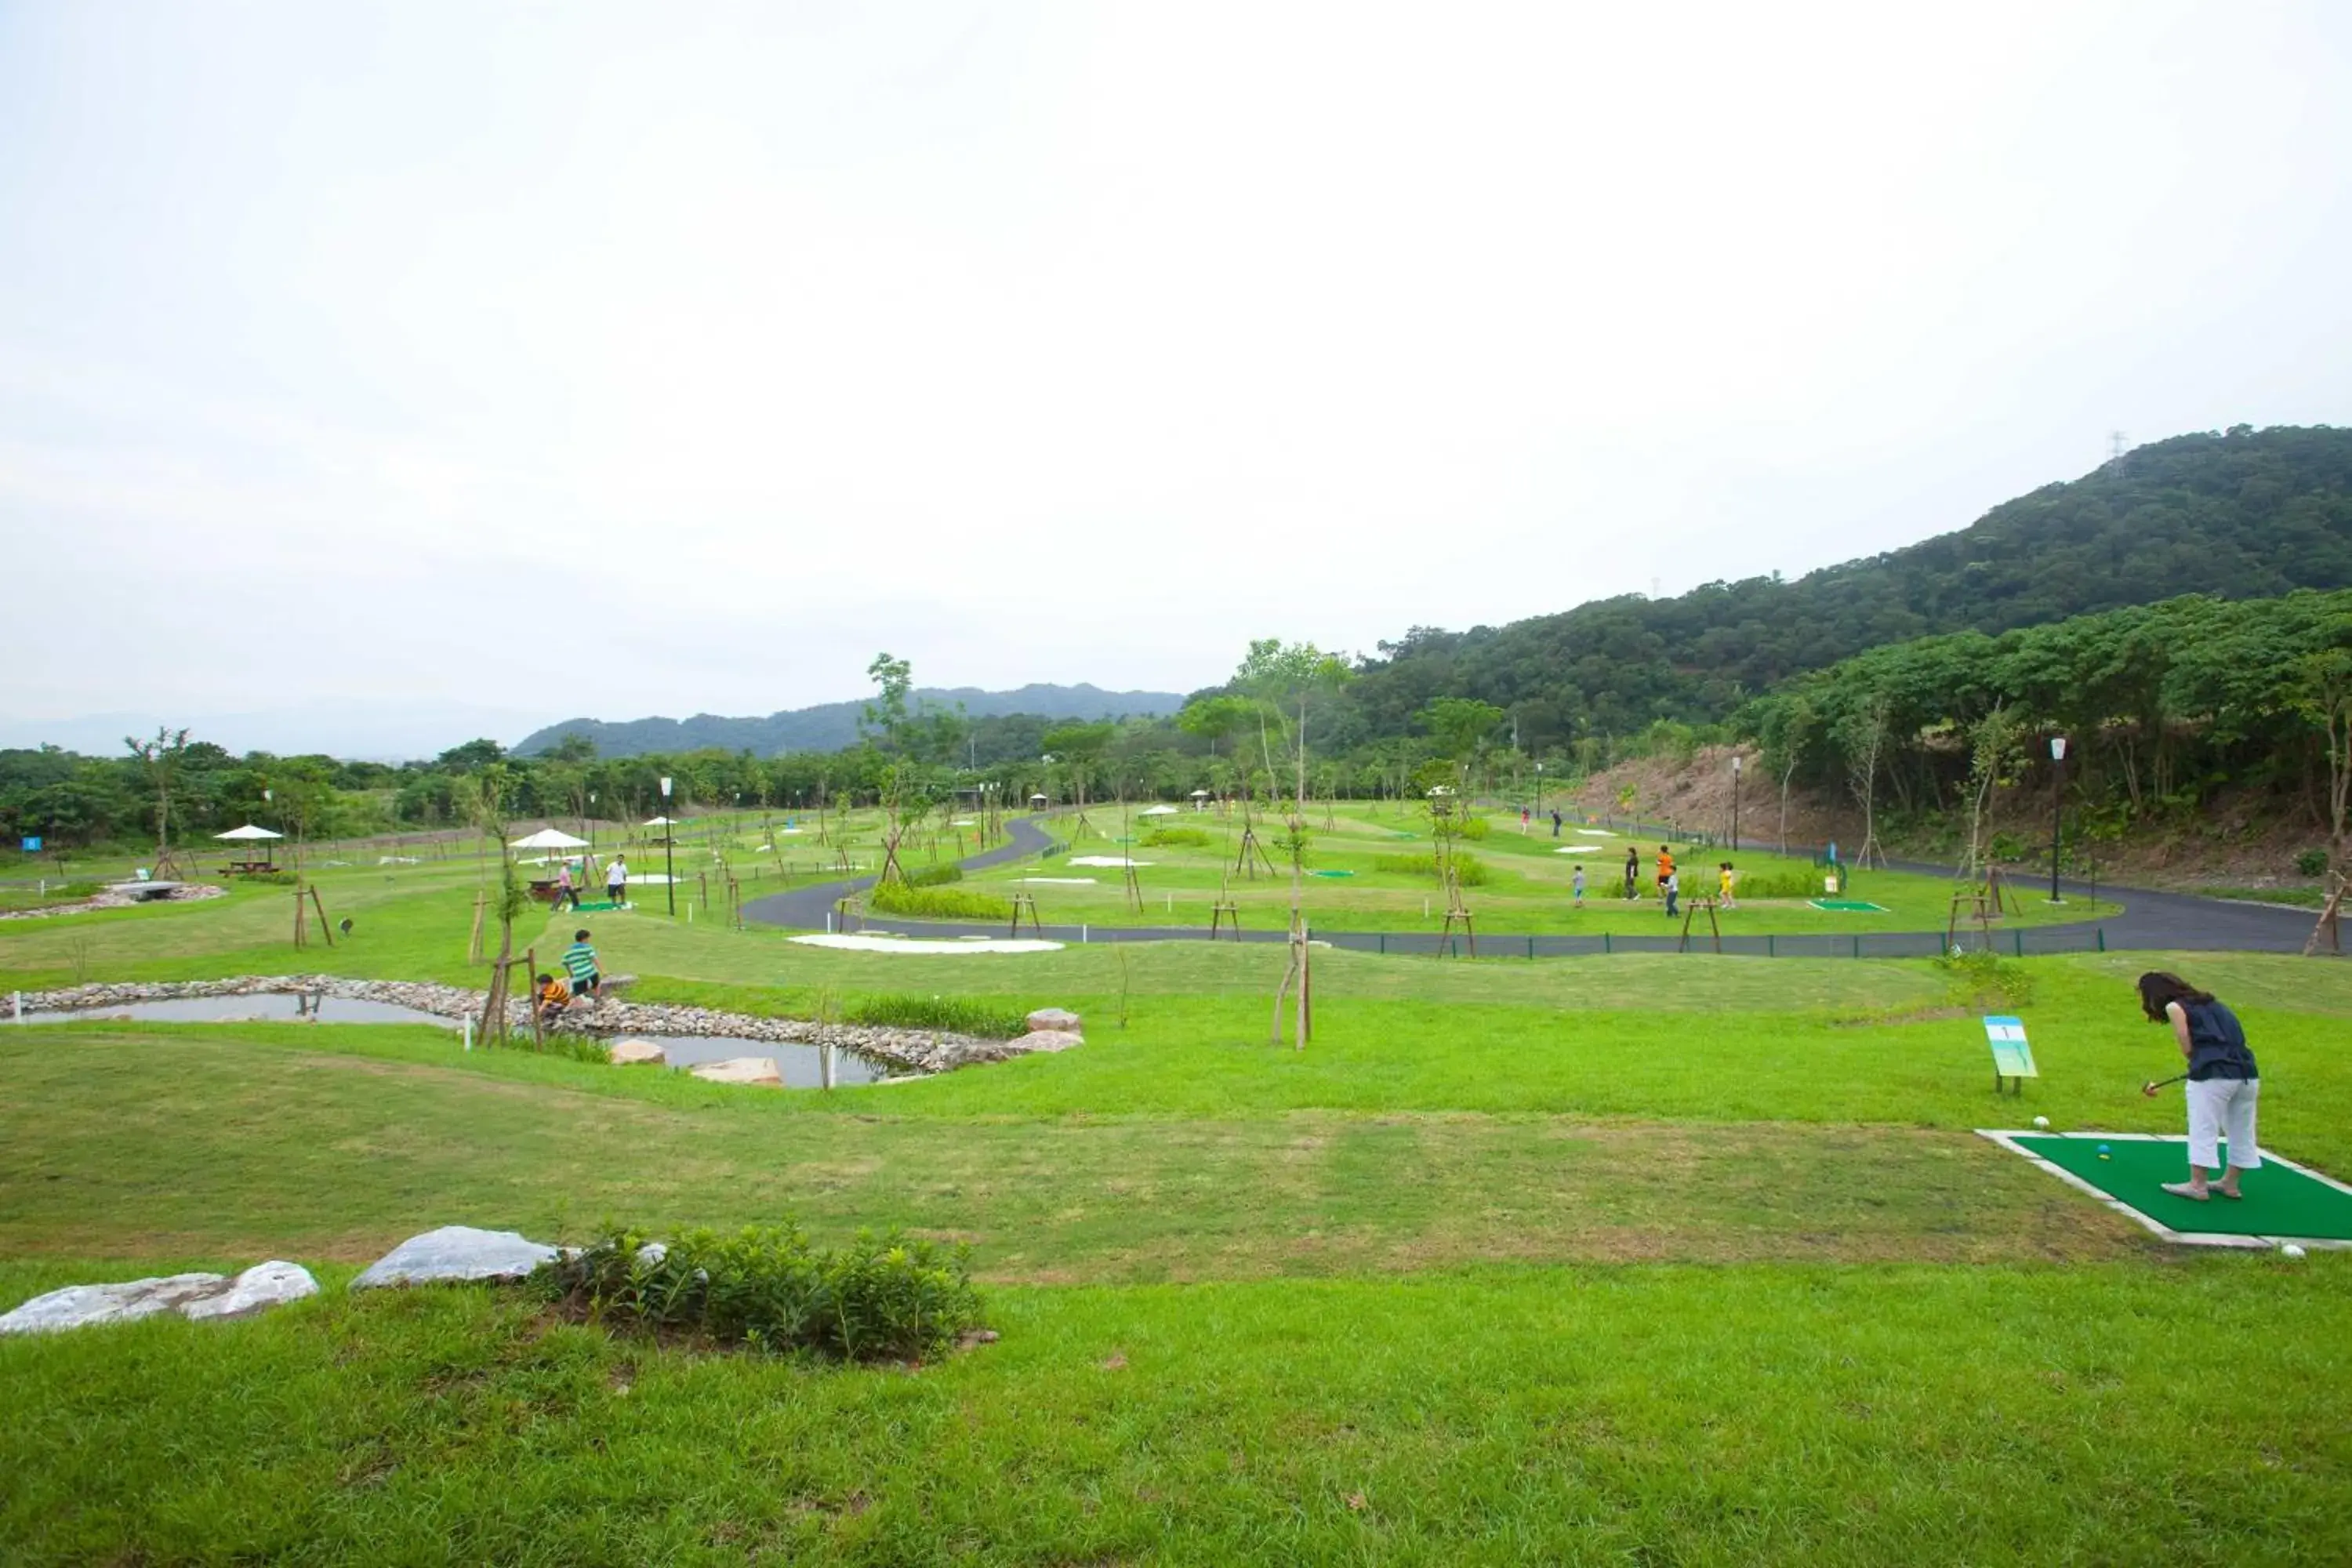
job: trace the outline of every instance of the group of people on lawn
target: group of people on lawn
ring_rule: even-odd
[[[624,854],[615,853],[605,867],[604,879],[607,901],[616,910],[625,907],[628,873]],[[572,861],[560,861],[554,887],[554,909],[581,909],[580,886],[573,875]],[[583,862],[583,874],[590,867]]]
[[[1678,913],[1681,890],[1680,873],[1670,847],[1663,843],[1657,850],[1654,884],[1669,918]],[[1727,910],[1735,908],[1738,874],[1733,863],[1727,860],[1719,863],[1717,871],[1719,906]],[[1640,898],[1639,852],[1629,845],[1622,874],[1622,895],[1628,901]],[[1582,864],[1574,868],[1571,880],[1574,906],[1580,909],[1584,904],[1588,882]]]

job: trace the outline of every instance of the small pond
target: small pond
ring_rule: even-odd
[[[742,1037],[664,1035],[631,1033],[618,1037],[645,1041],[661,1047],[670,1066],[681,1068],[738,1058],[767,1058],[774,1060],[787,1088],[818,1088],[821,1083],[818,1052],[815,1046]],[[835,1079],[837,1086],[869,1083],[892,1075],[894,1070],[881,1063],[839,1049],[835,1055]]]
[[[318,999],[289,994],[257,994],[130,1002],[95,1007],[25,1013],[25,1024],[120,1019],[204,1023],[310,1020],[336,1024],[424,1024],[456,1030],[459,1022],[419,1010],[385,1003],[329,996]],[[0,1018],[6,1017],[5,1005],[0,1005]]]
[[[327,997],[316,1000],[289,994],[254,994],[127,1002],[105,1006],[25,1013],[24,1024],[119,1020],[213,1024],[316,1019],[329,1024],[426,1024],[455,1031],[459,1022],[412,1008],[374,1001]],[[737,1058],[762,1057],[773,1059],[787,1087],[817,1088],[821,1082],[818,1051],[814,1046],[744,1037],[632,1034],[621,1037],[646,1040],[662,1047],[670,1066],[680,1068]],[[835,1054],[835,1078],[837,1085],[866,1084],[891,1076],[899,1069],[843,1049]],[[0,997],[0,1023],[6,1020],[5,997]]]

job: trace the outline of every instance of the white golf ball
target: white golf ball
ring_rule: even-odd
[[[2038,1115],[2033,1118],[2033,1125],[2038,1129],[2047,1129],[2050,1124],[2046,1115]]]
[[[2281,1252],[2284,1257],[2292,1259],[2300,1259],[2305,1257],[2305,1249],[2300,1245],[2290,1243],[2282,1246]]]

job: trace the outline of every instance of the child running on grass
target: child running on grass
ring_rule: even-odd
[[[1623,869],[1623,898],[1630,901],[1638,900],[1638,883],[1639,872],[1637,850],[1629,845]]]
[[[1584,906],[1586,889],[1586,873],[1583,865],[1580,863],[1574,867],[1572,877],[1573,907],[1580,910]]]
[[[1727,910],[1736,908],[1735,892],[1737,882],[1737,873],[1732,863],[1727,861],[1720,864],[1718,874],[1719,893],[1721,907]]]

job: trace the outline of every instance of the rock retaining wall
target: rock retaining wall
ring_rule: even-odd
[[[651,1035],[733,1038],[808,1045],[826,1043],[903,1071],[934,1073],[1029,1054],[1022,1043],[958,1035],[736,1014],[694,1006],[636,1003],[610,998],[574,1005],[557,1026],[560,1030],[599,1037]],[[248,976],[212,981],[110,983],[23,994],[26,1011],[99,1009],[147,1001],[273,994],[299,994],[396,1005],[455,1021],[480,1017],[487,993],[431,983],[312,975]],[[530,1026],[529,1003],[518,998],[509,1003],[509,1026],[527,1033]]]

